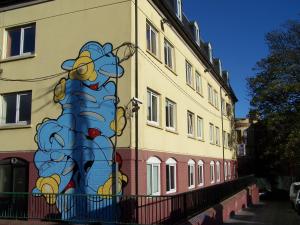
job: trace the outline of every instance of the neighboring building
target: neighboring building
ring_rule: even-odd
[[[235,178],[236,159],[231,140],[234,121],[234,105],[237,100],[230,86],[228,73],[222,70],[221,60],[213,58],[211,44],[203,42],[197,22],[190,22],[182,12],[182,1],[143,0],[138,2],[137,16],[134,1],[100,0],[37,0],[35,1],[9,1],[0,4],[1,47],[0,106],[1,123],[0,128],[0,192],[73,193],[75,189],[90,194],[111,194],[113,161],[119,162],[118,183],[124,187],[116,189],[117,193],[160,195],[176,194],[220,183]],[[125,42],[135,43],[137,39],[137,50],[126,46],[116,51],[111,51]],[[128,50],[136,50],[135,54],[125,61]],[[61,200],[46,198],[49,205]],[[114,144],[116,140],[118,154],[114,154]],[[116,87],[119,101],[114,97]],[[114,120],[118,121],[117,129]],[[62,212],[67,209],[58,209]]]

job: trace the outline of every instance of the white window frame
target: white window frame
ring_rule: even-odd
[[[169,167],[174,167],[174,188],[166,191],[167,194],[174,193],[176,192],[177,184],[176,186],[177,178],[177,173],[176,168],[177,162],[173,158],[169,158],[166,162],[166,169],[168,165],[169,169],[171,168]],[[172,178],[170,176],[170,169],[169,171],[169,176],[170,180],[168,181],[167,178],[167,174],[166,177],[166,182],[170,182],[169,183],[169,187],[171,187],[171,180]],[[167,189],[167,184],[166,187]]]
[[[166,115],[166,128],[169,130],[176,131],[177,119],[177,107],[176,103],[171,100],[167,98],[166,99],[166,103],[165,101],[166,106],[165,108],[166,112],[165,111]],[[173,125],[172,127],[169,123],[168,125],[168,121],[172,121],[171,120],[170,112],[171,108],[170,106],[172,106],[173,110]],[[167,114],[167,112],[168,112],[170,113]]]
[[[176,16],[180,19],[178,20],[182,21],[182,0],[175,0],[176,2]]]
[[[213,100],[213,105],[218,109],[219,108],[218,93],[215,89],[213,92],[213,97],[214,95]]]
[[[25,38],[24,37],[24,33],[25,29],[27,29],[33,27],[35,28],[35,31],[36,32],[36,24],[34,23],[32,24],[28,24],[23,26],[17,27],[12,27],[5,30],[5,49],[4,58],[16,57],[29,55],[33,55],[35,53],[35,49],[34,52],[24,52],[24,42]],[[18,55],[12,56],[8,56],[7,51],[8,45],[7,47],[8,41],[9,30],[10,31],[15,29],[19,29],[21,30],[20,45],[20,51]],[[35,37],[34,44],[35,46],[36,40],[36,33],[35,33]]]
[[[218,146],[220,146],[220,128],[216,126],[215,129],[215,144]]]
[[[221,98],[221,107],[222,113],[225,117],[227,115],[226,110],[226,103],[224,98]]]
[[[213,106],[213,100],[214,102],[213,98],[214,100],[213,95],[213,89],[211,85],[209,83],[208,85],[208,102],[212,104]]]
[[[227,162],[224,162],[224,180],[226,181],[228,178],[228,171]]]
[[[221,178],[221,174],[220,163],[218,160],[216,163],[216,173],[217,173],[216,177],[216,181],[219,182],[220,182]]]
[[[147,46],[146,46],[148,51],[155,56],[158,57],[159,53],[158,36],[159,34],[157,29],[148,21],[146,23],[146,42]],[[155,41],[155,46],[152,46],[153,41],[152,38],[155,38],[154,43]],[[155,33],[155,37],[153,37],[153,33]],[[149,33],[149,41],[148,38],[148,31]]]
[[[31,123],[32,115],[30,115],[30,120],[28,121],[20,121],[20,100],[22,95],[30,95],[31,97],[31,105],[32,103],[32,92],[30,91],[24,91],[26,92],[21,92],[2,94],[0,96],[0,126],[11,125],[28,125]],[[15,122],[13,123],[6,123],[4,120],[4,115],[3,117],[4,109],[3,111],[4,100],[4,96],[7,95],[16,95],[16,103],[15,110],[16,108]]]
[[[187,130],[188,136],[193,137],[195,136],[195,114],[189,111],[187,111]]]
[[[200,38],[199,27],[196,21],[194,23],[194,29],[195,27],[194,31],[195,39],[196,43],[200,46]]]
[[[232,163],[228,162],[228,179],[231,179],[231,164]]]
[[[151,190],[151,194],[150,192],[149,194],[147,189],[147,193],[149,195],[160,195],[161,185],[161,180],[160,182],[161,176],[161,172],[160,170],[161,166],[160,168],[161,161],[156,157],[151,157],[147,160],[146,165],[151,165],[152,176],[151,179],[152,185]],[[158,192],[153,192],[154,188],[153,175],[153,167],[156,166],[158,167]],[[148,174],[146,175],[147,177],[148,179]],[[147,188],[148,188],[148,182],[147,184]],[[147,169],[146,170],[147,172]]]
[[[203,140],[204,138],[204,125],[203,118],[199,116],[197,116],[197,137],[199,140]]]
[[[186,60],[186,83],[191,87],[193,87],[193,68],[191,64]]]
[[[149,89],[147,89],[147,119],[148,123],[158,126],[159,126],[159,124],[160,118],[159,120],[160,112],[160,95],[157,93]],[[157,104],[156,108],[157,110],[156,114],[157,120],[156,122],[152,117],[153,117],[153,109],[154,111],[153,105],[153,101],[152,97],[156,97],[157,101],[156,100]],[[149,113],[149,106],[150,108],[150,115],[148,115]],[[149,94],[150,96],[150,103],[149,100]]]
[[[188,189],[196,188],[195,187],[195,161],[191,159],[188,162],[188,168],[191,168],[187,170],[189,171],[187,172],[191,172],[189,173],[188,174]],[[192,180],[189,179],[192,177]]]
[[[196,87],[196,92],[202,95],[203,93],[202,81],[202,77],[199,72],[196,71],[195,76],[195,81],[196,85],[195,83]]]
[[[198,163],[198,186],[204,186],[205,177],[204,176],[205,172],[204,174],[204,162],[201,160],[199,160]],[[201,177],[202,175],[202,180],[200,179]]]
[[[216,162],[212,161],[210,163],[210,180],[211,184],[215,183],[215,163]]]
[[[209,138],[210,144],[214,144],[214,125],[211,123],[209,123]]]
[[[174,68],[174,61],[175,63],[174,56],[174,48],[172,44],[166,39],[164,39],[164,61],[166,66],[172,70],[174,70],[175,66]]]

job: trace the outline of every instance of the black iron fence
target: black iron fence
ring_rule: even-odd
[[[173,195],[156,196],[136,195],[129,196],[125,195],[121,196],[108,196],[73,194],[55,194],[35,195],[31,193],[0,193],[0,219],[19,219],[32,220],[57,221],[63,221],[75,223],[120,224],[173,224],[177,222],[202,211],[217,204],[223,200],[244,189],[255,182],[254,176],[248,176],[231,181],[192,191]]]

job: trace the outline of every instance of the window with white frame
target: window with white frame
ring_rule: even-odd
[[[214,97],[213,100],[214,98],[213,104],[218,110],[219,106],[218,95],[218,93],[215,89],[214,91],[214,95],[213,93]]]
[[[224,180],[226,181],[228,178],[228,171],[227,162],[224,162]]]
[[[204,138],[204,133],[203,135],[204,130],[203,123],[203,118],[202,118],[198,116],[197,117],[197,138],[201,140],[205,139]]]
[[[223,115],[227,115],[226,112],[226,103],[224,99],[222,97],[221,100],[221,107],[222,113]]]
[[[156,56],[158,55],[158,31],[148,22],[147,21],[146,28],[147,44],[147,48],[150,52]]]
[[[195,79],[196,83],[196,91],[200,94],[202,95],[203,93],[202,83],[202,79],[201,75],[197,72],[196,73]]]
[[[232,163],[228,162],[228,179],[231,179],[231,164]]]
[[[204,162],[201,160],[199,160],[198,163],[198,184],[199,186],[203,186],[204,184]]]
[[[227,148],[228,148],[228,139],[227,132],[225,131],[223,131],[223,139],[224,147]]]
[[[187,123],[188,135],[190,136],[194,136],[194,129],[195,131],[194,126],[194,113],[193,113],[189,111],[187,113]]]
[[[179,19],[182,20],[182,0],[175,0],[176,2],[176,14]]]
[[[215,138],[215,144],[219,146],[220,146],[220,131],[219,127],[215,127],[215,133],[216,131]]]
[[[229,149],[231,146],[230,147],[231,143],[231,137],[229,133],[227,133],[227,140],[228,144],[227,145]]]
[[[31,25],[27,25],[16,27],[10,28],[6,30],[6,37],[7,35],[6,44],[6,57],[10,57],[17,56],[34,54],[35,50],[35,24],[29,24]]]
[[[200,36],[199,27],[197,23],[198,22],[194,22],[194,34],[195,40],[198,45],[200,45]]]
[[[192,66],[187,60],[186,63],[186,82],[189,86],[193,87],[193,79]]]
[[[147,105],[148,103],[147,118],[148,122],[150,122],[156,125],[159,125],[159,95],[156,93],[148,89],[147,92]]]
[[[214,144],[214,125],[211,123],[209,123],[209,136],[210,144]]]
[[[213,101],[214,98],[213,97],[213,90],[211,85],[209,83],[208,85],[208,99],[209,103],[213,104],[214,99]]]
[[[161,161],[156,157],[150,157],[147,161],[146,163],[147,167],[147,195],[159,195],[160,193],[160,165]]]
[[[168,99],[166,99],[166,128],[170,129],[171,130],[176,130],[176,103],[175,103],[172,101]]]
[[[172,193],[176,192],[176,162],[173,158],[169,158],[166,162],[166,189],[167,193]]]
[[[164,52],[165,66],[166,64],[169,68],[174,69],[174,62],[173,64],[174,60],[173,58],[174,54],[174,48],[165,38],[164,43]]]
[[[220,163],[218,160],[216,163],[216,181],[219,182],[220,182],[221,178],[221,176]]]
[[[32,98],[32,94],[31,90],[26,92],[10,93],[0,95],[0,104],[1,102],[0,114],[1,118],[0,119],[0,124],[4,125],[7,124],[15,124],[26,125],[31,123],[31,110]]]
[[[194,188],[195,186],[195,161],[191,160],[189,160],[188,163],[188,188]]]
[[[210,164],[210,179],[211,183],[215,183],[215,165],[214,161],[211,161]]]

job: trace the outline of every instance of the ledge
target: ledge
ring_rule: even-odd
[[[32,128],[32,125],[31,124],[27,125],[19,124],[12,124],[10,125],[0,125],[0,130],[16,129]]]
[[[24,54],[26,55],[22,55],[14,56],[3,59],[0,60],[0,63],[2,63],[14,61],[27,59],[36,57],[36,54]]]

